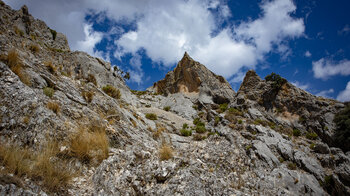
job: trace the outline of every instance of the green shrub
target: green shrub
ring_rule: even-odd
[[[215,121],[214,124],[216,127],[220,121],[220,117],[219,116],[215,116],[214,121]]]
[[[228,111],[228,113],[238,116],[243,116],[243,112],[241,110],[234,108],[229,108]]]
[[[284,161],[284,158],[283,157],[279,157],[280,164],[281,163],[285,162]]]
[[[219,108],[219,112],[222,113],[226,111],[228,107],[228,104],[226,103],[222,103],[224,104],[220,104]]]
[[[334,120],[335,125],[336,123],[336,128],[335,133],[333,138],[334,140],[334,144],[342,149],[346,152],[350,150],[350,102],[346,103],[346,107],[341,111],[335,115]]]
[[[120,90],[115,88],[116,87],[109,85],[107,85],[103,87],[102,90],[107,94],[112,97],[116,99],[119,99],[121,96]]]
[[[301,135],[301,131],[298,129],[293,129],[293,136],[296,136],[297,137]]]
[[[188,128],[188,124],[186,123],[184,123],[182,127],[183,129],[187,129]]]
[[[181,129],[180,132],[182,136],[187,136],[185,137],[190,136],[192,135],[192,131],[187,129]]]
[[[207,131],[204,125],[197,125],[195,128],[196,132],[199,133],[203,133]]]
[[[314,149],[315,147],[315,143],[311,143],[310,145],[310,149]]]
[[[200,119],[198,118],[196,118],[193,120],[193,124],[196,125],[199,123],[201,123]]]
[[[163,109],[163,110],[168,111],[172,108],[169,106],[165,106]]]
[[[294,170],[297,168],[297,167],[295,163],[291,162],[289,163],[288,163],[287,167],[289,168],[287,169]]]
[[[319,137],[318,136],[315,132],[307,132],[306,134],[306,138],[311,140],[315,140]]]
[[[196,110],[198,110],[198,106],[196,105],[192,105],[192,108]]]
[[[283,84],[287,83],[287,80],[283,78],[279,75],[273,72],[271,74],[265,77],[266,82],[267,81],[271,81],[273,82],[272,85],[273,89],[277,90],[282,89],[280,88],[284,85]]]
[[[151,120],[157,120],[157,115],[153,113],[148,113],[144,116],[148,119]]]
[[[54,92],[55,92],[53,88],[47,87],[46,87],[43,89],[43,93],[47,96],[51,98],[54,94]]]
[[[238,121],[238,124],[242,124],[243,122],[240,118]]]

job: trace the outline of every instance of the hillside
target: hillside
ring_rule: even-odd
[[[350,195],[350,152],[336,147],[338,141],[333,139],[337,125],[333,121],[335,115],[345,108],[345,104],[335,100],[318,97],[296,87],[277,75],[271,75],[263,80],[252,70],[248,71],[238,91],[234,92],[226,79],[213,73],[186,53],[174,70],[168,73],[163,80],[157,82],[146,91],[131,91],[125,83],[120,71],[103,60],[78,51],[71,51],[64,35],[49,28],[44,22],[32,17],[25,6],[15,11],[0,1],[0,188],[0,195]]]

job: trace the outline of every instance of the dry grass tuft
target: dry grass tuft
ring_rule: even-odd
[[[163,126],[159,126],[159,128],[157,124],[157,131],[154,131],[153,134],[153,138],[156,139],[160,138],[160,137],[162,134],[163,131],[164,133],[165,129]]]
[[[35,53],[39,52],[39,48],[40,49],[38,45],[36,44],[31,44],[29,47],[29,49],[33,52],[31,53]]]
[[[53,65],[52,61],[46,61],[48,62],[44,62],[44,64],[47,68],[48,70],[51,74],[55,74],[57,69],[56,66]]]
[[[72,156],[76,157],[83,162],[90,163],[95,160],[99,163],[108,157],[109,145],[109,141],[104,128],[100,126],[92,125],[87,130],[85,126],[80,126],[77,133],[73,135],[70,141],[70,148]]]
[[[25,175],[30,178],[34,180],[38,180],[42,181],[44,186],[51,192],[59,192],[68,184],[70,180],[74,175],[69,169],[66,162],[58,158],[56,156],[59,151],[58,143],[49,141],[46,147],[42,151],[35,153],[28,149],[24,149],[14,145],[0,145],[0,162],[7,168],[9,172],[14,173],[15,175],[20,177]],[[55,161],[52,161],[53,158],[56,158]]]
[[[96,87],[97,85],[97,81],[94,75],[92,74],[88,74],[87,81],[93,83]]]
[[[159,150],[159,157],[161,161],[166,160],[168,160],[172,158],[173,156],[173,149],[169,146],[167,144],[163,144],[161,148]]]
[[[121,96],[120,90],[110,85],[107,85],[103,87],[102,90],[107,94],[112,97],[116,99],[119,99]]]
[[[51,110],[55,113],[58,114],[60,110],[60,106],[58,102],[51,101],[47,103],[47,108]]]
[[[23,66],[20,60],[17,52],[15,49],[11,49],[8,53],[7,58],[7,63],[9,67],[20,79],[23,83],[29,86],[31,85],[30,79],[28,75],[24,72],[23,67]]]
[[[89,103],[91,103],[92,99],[93,101],[93,96],[95,95],[94,92],[90,91],[82,91],[82,94],[81,94],[85,100]]]

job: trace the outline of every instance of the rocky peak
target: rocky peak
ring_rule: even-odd
[[[205,66],[194,60],[185,52],[184,56],[179,62],[176,67],[173,71],[168,72],[164,79],[157,82],[153,84],[153,90],[161,94],[188,93],[202,94],[204,93],[208,95],[213,97],[213,102],[229,102],[229,98],[230,99],[234,97],[234,92],[230,85],[224,77],[215,74],[206,68]]]
[[[249,70],[246,74],[244,79],[240,87],[239,91],[243,91],[245,92],[251,90],[249,89],[254,89],[261,81],[262,83],[262,79],[258,76],[254,70]]]

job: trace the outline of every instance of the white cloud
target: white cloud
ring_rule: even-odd
[[[91,24],[84,24],[84,29],[85,39],[77,42],[77,50],[78,50],[84,51],[92,55],[102,58],[102,54],[94,51],[95,45],[99,43],[102,39],[103,38],[103,34],[99,32],[95,32],[93,29]]]
[[[303,84],[297,81],[293,82],[290,83],[297,87],[301,89],[306,90],[309,88],[309,84]]]
[[[348,24],[346,24],[342,30],[338,31],[338,34],[341,35],[346,35],[350,32],[350,28]]]
[[[45,20],[50,27],[66,34],[72,49],[79,49],[89,52],[90,54],[104,56],[101,52],[95,50],[95,45],[101,41],[101,37],[107,37],[116,31],[123,35],[115,43],[117,48],[113,55],[119,59],[129,52],[135,57],[131,63],[131,68],[138,73],[137,78],[143,77],[142,72],[142,66],[136,61],[139,49],[144,49],[145,53],[152,61],[169,67],[174,65],[182,56],[186,50],[193,58],[207,66],[214,72],[229,78],[240,72],[244,69],[255,68],[258,62],[264,60],[264,55],[278,48],[275,52],[279,52],[284,58],[292,53],[287,44],[288,39],[295,38],[303,35],[305,29],[303,20],[290,16],[297,10],[292,0],[285,0],[263,1],[260,5],[262,12],[256,20],[241,21],[239,26],[231,26],[221,29],[221,23],[232,15],[226,1],[216,0],[181,0],[177,1],[165,0],[150,0],[146,1],[134,0],[99,0],[73,0],[50,1],[32,0],[16,1],[4,0],[12,6],[18,9],[24,2],[29,7],[29,11],[36,17]],[[85,15],[93,13],[100,14],[114,21],[121,21],[125,24],[136,23],[136,30],[127,32],[120,28],[114,29],[102,35],[86,27]]]
[[[338,100],[343,102],[350,101],[350,80],[347,84],[346,88],[338,94],[337,99]]]
[[[325,80],[332,76],[339,75],[347,76],[350,75],[350,61],[346,59],[338,62],[335,62],[328,59],[322,58],[320,60],[313,62],[312,63],[313,67],[312,69],[314,73],[314,77],[316,78],[320,78],[324,80]]]
[[[307,57],[311,57],[313,55],[309,52],[311,51],[306,51],[304,55]]]
[[[316,96],[320,96],[324,97],[333,98],[329,95],[333,93],[334,93],[334,89],[330,88],[332,89],[321,91],[318,93],[316,93]]]

